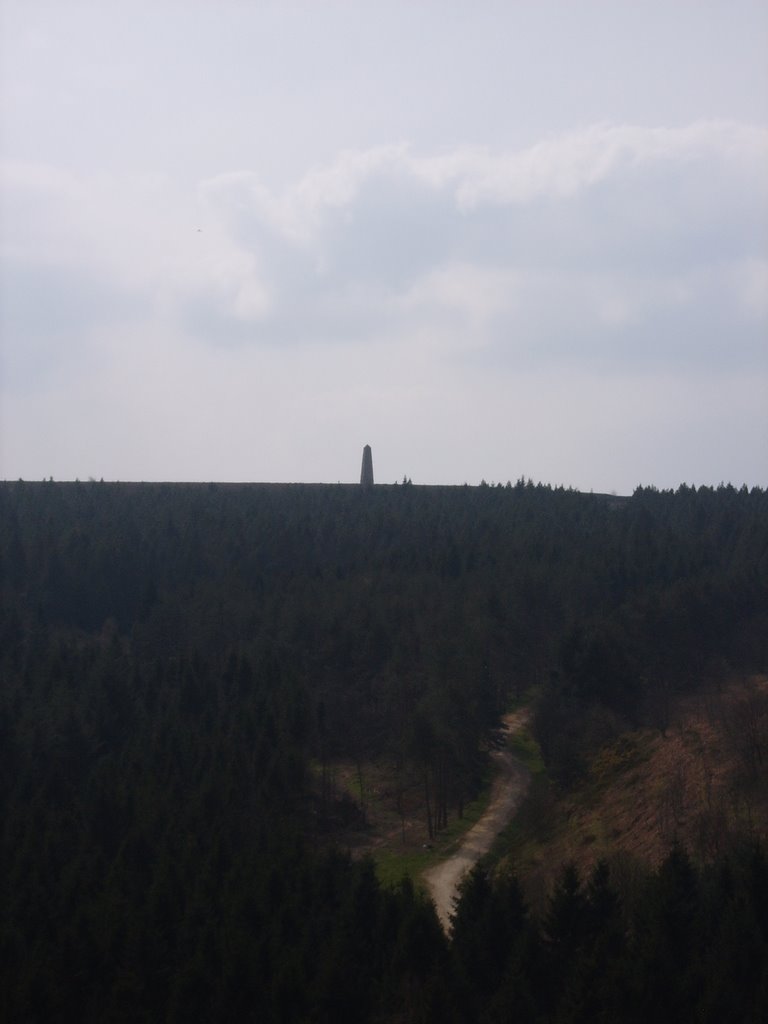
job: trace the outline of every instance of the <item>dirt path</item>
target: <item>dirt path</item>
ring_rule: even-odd
[[[462,878],[490,848],[495,838],[512,818],[528,788],[530,773],[506,748],[491,754],[500,768],[493,784],[490,803],[482,818],[467,832],[458,851],[443,862],[427,870],[423,876],[435,905],[441,923],[447,934],[450,930],[450,917],[454,909],[454,901]],[[508,737],[525,724],[528,718],[527,708],[507,715],[504,719],[505,729]]]

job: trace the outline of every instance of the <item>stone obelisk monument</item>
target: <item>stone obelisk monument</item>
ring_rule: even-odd
[[[366,445],[363,450],[361,474],[360,482],[361,486],[365,488],[372,487],[374,483],[372,453],[370,445]]]

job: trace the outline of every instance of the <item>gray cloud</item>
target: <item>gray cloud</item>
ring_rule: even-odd
[[[768,235],[768,187],[758,172],[768,154],[768,132],[719,122],[670,131],[601,127],[517,153],[497,156],[462,150],[437,157],[416,157],[405,146],[346,155],[277,196],[268,192],[254,175],[226,176],[204,183],[201,194],[238,243],[254,255],[269,302],[249,322],[220,311],[215,333],[238,342],[297,344],[382,337],[382,333],[432,328],[452,346],[497,350],[524,362],[589,359],[595,365],[677,366],[688,360],[717,367],[763,364],[759,335],[766,327],[765,310],[745,307],[735,282],[745,266],[764,255],[763,238]]]
[[[146,297],[123,289],[111,279],[102,277],[94,267],[89,273],[72,267],[41,264],[10,266],[3,274],[0,289],[0,336],[4,340],[0,352],[5,388],[9,390],[34,390],[52,379],[62,380],[80,373],[100,357],[99,347],[94,344],[94,331],[110,331],[114,322],[129,323],[145,318],[149,310]]]

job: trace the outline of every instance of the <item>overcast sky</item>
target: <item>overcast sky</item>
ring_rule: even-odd
[[[639,484],[768,484],[768,2],[764,0],[422,0],[319,0],[315,2],[0,0],[1,333],[0,477],[34,479],[349,481],[358,480],[363,444],[371,444],[377,482],[471,483],[528,479],[627,494]]]

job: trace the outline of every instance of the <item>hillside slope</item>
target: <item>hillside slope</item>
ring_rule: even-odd
[[[627,732],[595,753],[583,782],[564,792],[541,775],[519,816],[508,832],[500,867],[512,870],[522,879],[534,904],[542,904],[563,863],[572,862],[585,878],[600,860],[609,860],[619,872],[631,870],[633,864],[656,868],[677,845],[704,864],[725,854],[745,837],[768,839],[768,676],[754,676],[729,680],[701,694],[679,698],[672,710],[672,722],[665,731],[644,728]]]

